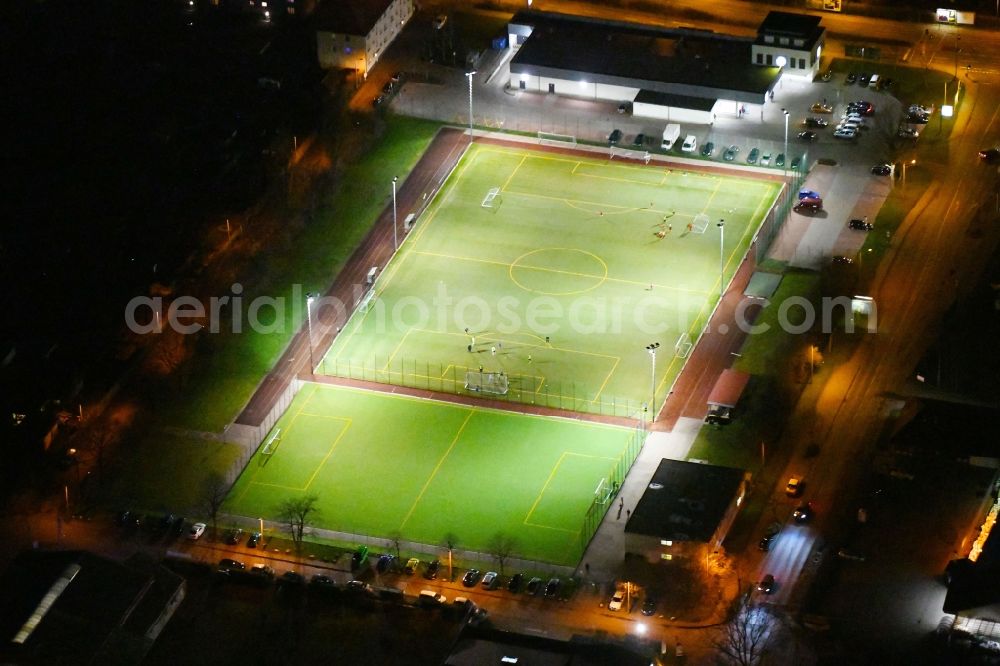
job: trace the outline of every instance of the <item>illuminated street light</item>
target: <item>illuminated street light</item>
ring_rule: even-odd
[[[393,228],[394,250],[395,252],[398,248],[397,225],[397,207],[396,190],[398,177],[394,176],[392,180],[392,191],[393,213]]]
[[[783,89],[783,77],[784,69],[788,62],[785,56],[778,56],[775,60],[775,64],[781,69],[781,73],[779,77],[779,84]],[[773,90],[772,93],[773,96]]]
[[[310,292],[306,294],[307,310],[307,327],[309,347],[310,359],[311,364],[310,369],[310,374],[314,371],[315,367],[314,351],[312,327],[312,305],[314,300],[320,295],[314,292]]]
[[[473,140],[473,105],[472,90],[473,76],[478,72],[475,70],[466,73],[468,80],[469,104],[469,126],[470,144]]]
[[[725,283],[724,282],[724,220],[720,219],[720,221],[716,224],[720,231],[720,302],[724,294]]]
[[[650,413],[650,422],[652,423],[655,419],[656,412],[655,403],[656,373],[655,374],[656,362],[656,352],[660,345],[658,341],[645,346],[647,351],[651,357],[651,390]]]

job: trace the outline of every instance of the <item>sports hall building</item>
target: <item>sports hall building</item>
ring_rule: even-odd
[[[665,119],[674,122],[712,124],[717,112],[735,113],[741,106],[764,104],[783,75],[811,79],[818,73],[825,36],[819,17],[772,11],[761,24],[756,37],[741,37],[688,28],[668,29],[536,11],[523,11],[514,16],[508,26],[510,48],[517,49],[510,62],[510,89],[632,104],[633,115]]]

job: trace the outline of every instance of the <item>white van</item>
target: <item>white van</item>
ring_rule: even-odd
[[[873,74],[869,81],[868,87],[872,89],[878,89],[879,85],[880,78],[878,74]]]
[[[421,605],[438,605],[443,604],[448,600],[445,596],[431,590],[422,590],[419,594],[418,600]]]

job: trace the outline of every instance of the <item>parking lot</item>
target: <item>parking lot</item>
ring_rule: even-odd
[[[720,103],[713,125],[681,124],[681,138],[693,133],[699,145],[694,154],[682,153],[680,139],[668,155],[710,161],[715,165],[774,174],[779,153],[785,155],[786,169],[796,160],[809,171],[804,187],[823,194],[824,210],[812,215],[792,213],[772,252],[772,258],[803,268],[817,269],[835,256],[856,257],[868,232],[848,229],[849,219],[875,218],[896,177],[876,176],[871,173],[872,166],[889,160],[898,147],[912,141],[896,136],[904,110],[892,94],[845,82],[844,74],[836,74],[828,82],[788,79],[778,83],[773,100],[761,105],[748,105],[742,115],[734,102],[730,111]],[[546,132],[571,135],[580,143],[605,144],[615,129],[620,132],[618,144],[622,150],[640,150],[634,142],[638,134],[646,136],[642,148],[658,160],[665,156],[658,145],[666,121],[631,115],[629,106],[622,114],[619,101],[600,101],[508,90],[509,70],[505,51],[489,51],[473,79],[472,104],[475,126],[527,133]],[[415,60],[408,63],[402,55],[377,75],[378,82],[400,68],[414,73],[387,103],[395,112],[465,125],[469,115],[468,79],[460,69]],[[847,111],[848,102],[864,99],[876,107],[854,139],[834,138],[835,126]],[[807,117],[826,118],[829,126],[807,128],[804,124]],[[817,113],[810,110],[817,102],[831,107],[831,113]],[[815,140],[805,141],[797,136],[808,128],[816,134]],[[731,162],[723,158],[730,145],[739,148]],[[707,142],[714,144],[712,154],[705,158],[701,152]],[[757,159],[753,166],[746,164],[751,152]],[[785,109],[788,113],[786,143]]]

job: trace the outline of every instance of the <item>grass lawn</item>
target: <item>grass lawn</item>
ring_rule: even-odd
[[[359,534],[386,537],[398,532],[404,540],[440,545],[446,533],[454,533],[463,549],[487,550],[489,540],[499,532],[515,539],[518,557],[568,565],[576,563],[590,534],[583,523],[601,479],[622,478],[638,451],[633,429],[482,409],[360,390],[311,384],[303,388],[279,423],[280,437],[272,454],[257,453],[233,488],[224,509],[231,514],[278,519],[275,507],[288,498],[317,494],[319,510],[311,522],[317,527]]]
[[[224,476],[243,452],[242,447],[229,443],[163,433],[151,434],[142,439],[121,447],[114,460],[114,468],[108,476],[109,487],[103,490],[105,503],[111,506],[158,512],[165,511],[184,513],[199,510],[207,477],[214,472]]]
[[[377,145],[356,164],[346,170],[338,188],[314,216],[314,220],[284,246],[276,250],[239,280],[245,286],[245,303],[259,295],[283,297],[286,303],[291,303],[293,285],[300,285],[300,295],[312,291],[324,291],[364,237],[392,194],[386,186],[396,174],[403,176],[415,165],[439,128],[438,123],[389,115],[384,134]],[[228,321],[221,326],[221,333],[202,336],[194,359],[190,362],[193,370],[175,393],[158,404],[159,420],[165,424],[193,430],[220,432],[238,413],[260,381],[273,366],[301,321],[293,321],[293,315],[303,316],[300,308],[285,307],[284,324],[271,333],[258,333],[247,328],[240,334],[227,333],[231,328]]]
[[[780,189],[776,182],[630,164],[606,159],[556,155],[526,149],[474,144],[376,283],[371,306],[358,310],[320,363],[320,372],[452,392],[466,392],[467,371],[501,374],[508,384],[508,400],[633,417],[650,398],[650,359],[644,348],[656,340],[663,345],[654,380],[658,405],[682,366],[673,349],[681,335],[696,340],[718,296],[720,264],[718,220],[725,219],[724,262],[728,280]],[[494,188],[500,193],[493,207],[482,206],[487,193]]]

